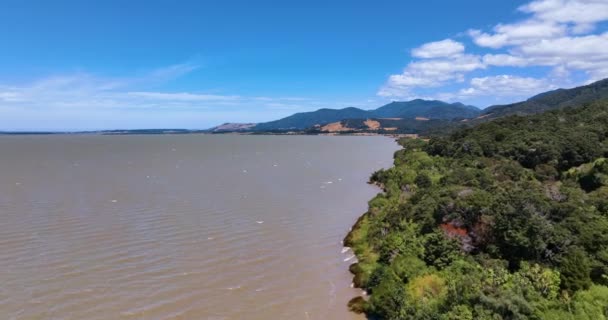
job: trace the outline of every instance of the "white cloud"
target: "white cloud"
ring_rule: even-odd
[[[542,20],[563,23],[571,23],[575,24],[573,31],[579,33],[589,32],[593,30],[594,24],[603,21],[608,20],[608,1],[602,0],[536,0],[519,8],[521,11],[529,13]]]
[[[169,80],[195,69],[179,67],[170,67],[156,70],[141,76],[113,78],[108,78],[86,73],[50,76],[37,79],[18,85],[0,85],[0,113],[4,114],[0,121],[0,126],[3,130],[12,129],[29,129],[22,124],[39,123],[44,125],[32,129],[65,129],[66,123],[79,130],[130,126],[137,125],[141,127],[180,126],[202,128],[226,121],[249,121],[262,120],[264,115],[274,117],[283,110],[286,114],[290,110],[316,107],[316,102],[309,99],[298,97],[255,97],[199,92],[182,92],[150,91],[140,90],[149,84]],[[56,120],[57,124],[36,121],[45,117]]]
[[[439,58],[450,57],[460,55],[464,52],[465,48],[463,44],[450,39],[445,39],[445,40],[427,43],[417,48],[413,49],[411,53],[413,57],[426,59],[431,58]]]
[[[532,19],[513,24],[500,24],[494,27],[492,34],[482,32],[479,30],[470,30],[469,34],[477,45],[496,49],[512,45],[516,45],[533,42],[539,39],[543,39],[554,38],[566,34],[567,28],[554,22],[549,22]]]
[[[441,86],[449,81],[455,81],[460,82],[464,81],[464,74],[480,68],[485,68],[479,56],[471,55],[461,55],[451,58],[423,60],[410,63],[401,74],[391,75],[383,88],[379,91],[379,95],[384,97],[397,96],[406,96],[410,94],[409,90],[419,87],[425,88]]]
[[[153,100],[170,101],[190,101],[194,102],[199,101],[233,101],[241,99],[237,96],[216,95],[210,94],[200,94],[184,92],[177,93],[155,92],[127,92],[127,96],[128,95],[136,97]]]
[[[546,58],[557,59],[558,62],[566,62],[570,59],[581,59],[599,61],[608,60],[608,33],[598,35],[592,35],[572,37],[564,37],[553,39],[542,39],[536,42],[523,45],[516,48],[513,51],[520,54],[525,57],[536,58]]]
[[[524,97],[544,91],[556,88],[544,79],[540,79],[529,77],[523,77],[512,75],[498,75],[496,76],[480,77],[472,78],[470,82],[470,87],[460,90],[459,95],[460,97],[481,96],[491,95],[504,97],[505,96],[524,96]]]
[[[528,65],[530,63],[526,59],[508,54],[487,54],[483,56],[483,63],[488,66],[516,66],[520,67]]]
[[[597,35],[575,36],[569,36],[552,39],[544,39],[531,43],[516,47],[511,50],[512,54],[528,62],[528,65],[550,66],[564,70],[583,71],[592,79],[597,80],[608,77],[608,42],[608,32],[606,33]]]
[[[192,72],[198,69],[200,65],[189,63],[178,64],[172,65],[154,70],[146,76],[147,79],[166,80],[176,78]]]
[[[470,79],[470,86],[430,95],[447,99],[500,96],[515,99],[527,94],[537,93],[558,83],[564,85],[580,84],[582,79],[572,80],[572,76],[587,75],[583,83],[608,77],[608,33],[603,23],[608,22],[608,0],[535,0],[517,9],[528,16],[516,22],[496,24],[490,31],[471,29],[467,34],[483,53],[476,55],[466,54],[463,44],[449,39],[425,44],[411,51],[412,58],[418,59],[409,63],[401,74],[391,75],[384,86],[379,90],[378,95],[385,97],[408,97],[429,96],[428,90],[421,89],[449,85],[453,87],[465,81],[473,71],[477,71],[475,78]],[[540,70],[547,69],[546,74],[537,79],[525,76],[531,68],[535,68],[535,75]],[[512,75],[484,76],[482,70],[491,72],[495,68],[501,68],[500,73],[506,72]],[[592,32],[601,26],[605,31]]]
[[[528,19],[510,24],[500,24],[493,28],[493,33],[485,33],[478,30],[473,30],[469,32],[474,42],[480,46],[497,49],[507,47],[509,53],[491,54],[484,56],[484,63],[496,66],[546,66],[560,69],[564,71],[575,70],[586,72],[591,78],[597,79],[608,77],[608,33],[598,34],[584,34],[593,30],[596,24],[608,20],[608,0],[537,0],[521,7],[520,10],[531,15]]]
[[[469,34],[477,45],[495,49],[509,46],[527,44],[540,40],[552,39],[572,34],[584,34],[592,31],[597,23],[608,20],[608,1],[602,0],[537,0],[520,7],[520,11],[530,14],[529,18],[518,22],[507,24],[497,24],[493,29],[493,33],[485,33],[477,29],[470,30]]]

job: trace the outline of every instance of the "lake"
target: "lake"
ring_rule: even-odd
[[[341,241],[357,218],[367,209],[367,203],[380,189],[365,183],[373,171],[391,165],[393,152],[399,147],[392,139],[380,137],[189,135],[106,136],[96,135],[36,135],[30,136],[0,136],[0,319],[363,319],[347,310],[346,303],[361,292],[350,287],[352,279],[347,266],[355,261],[353,254],[342,247]]]

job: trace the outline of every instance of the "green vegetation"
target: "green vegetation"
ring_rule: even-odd
[[[476,107],[462,104],[463,103],[448,103],[436,100],[430,100],[416,99],[403,102],[397,101],[392,102],[377,109],[372,111],[375,118],[407,118],[412,119],[416,117],[424,117],[434,119],[441,119],[446,120],[453,119],[472,118],[478,116],[482,111]]]
[[[512,116],[457,131],[447,137],[436,137],[427,142],[420,140],[400,140],[403,149],[395,153],[394,167],[373,173],[371,180],[385,190],[369,202],[369,211],[359,219],[344,243],[356,252],[359,262],[349,268],[355,274],[354,283],[372,295],[366,300],[357,297],[349,306],[374,318],[385,319],[608,319],[608,159],[608,102],[597,102],[583,107],[560,109],[529,117]]]
[[[372,120],[377,121],[380,125],[380,130],[367,130],[369,129],[365,123],[366,119],[349,119],[341,121],[341,124],[345,127],[352,128],[361,131],[373,132],[381,134],[426,134],[440,132],[439,130],[444,128],[453,126],[453,122],[449,120],[434,119],[425,121],[416,120],[412,118],[404,118],[400,119],[392,118],[371,118]],[[388,130],[384,128],[392,128]]]
[[[298,113],[278,120],[257,124],[252,130],[257,131],[290,130],[304,130],[313,128],[316,125],[322,125],[334,122],[351,119],[357,119],[363,121],[368,118],[403,118],[411,121],[400,124],[394,121],[395,127],[405,128],[414,125],[414,130],[418,128],[422,124],[415,124],[414,117],[423,117],[441,120],[450,120],[459,118],[476,117],[481,111],[475,107],[457,103],[450,104],[445,102],[434,100],[425,100],[417,99],[412,101],[402,102],[393,102],[374,110],[364,110],[352,107],[341,109],[320,109],[315,111]],[[429,123],[421,126],[424,128],[429,127]],[[436,123],[438,128],[440,123]]]
[[[340,121],[345,127],[352,128],[352,131],[341,131],[340,134],[351,134],[355,132],[370,132],[382,134],[419,134],[424,135],[447,134],[464,127],[470,127],[487,121],[512,115],[531,115],[567,107],[575,107],[588,103],[608,98],[608,78],[588,85],[567,89],[559,89],[539,94],[524,101],[506,105],[495,105],[482,110],[460,103],[447,103],[442,101],[417,99],[409,101],[392,102],[373,110],[364,110],[352,107],[340,109],[331,109],[325,108],[310,112],[297,113],[287,117],[273,121],[256,124],[225,124],[209,129],[213,132],[240,132],[273,133],[281,134],[291,131],[307,134],[318,134],[322,132],[316,126]],[[367,118],[380,122],[380,130],[371,130],[363,123]]]
[[[559,89],[539,94],[525,101],[507,105],[502,105],[494,106],[484,109],[484,115],[489,115],[489,118],[495,118],[503,116],[516,114],[521,115],[527,115],[540,113],[558,108],[569,107],[574,107],[600,100],[608,98],[608,79],[604,79],[591,84],[570,89]]]

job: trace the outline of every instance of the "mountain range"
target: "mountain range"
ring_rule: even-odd
[[[558,108],[578,106],[598,100],[604,99],[608,99],[608,79],[604,79],[584,86],[577,87],[570,89],[558,89],[542,93],[534,96],[525,101],[504,105],[498,105],[489,107],[483,110],[482,116],[490,118],[496,118],[513,114],[522,115],[526,115],[538,113]]]
[[[300,130],[343,120],[350,119],[385,118],[413,119],[417,118],[447,120],[477,117],[482,112],[478,108],[460,103],[448,103],[436,100],[427,100],[417,99],[404,102],[399,102],[395,101],[374,110],[364,110],[352,107],[341,109],[320,109],[315,111],[299,113],[277,120],[258,124],[251,129],[259,131],[282,130]]]
[[[565,107],[578,106],[595,101],[608,98],[608,78],[587,85],[568,89],[558,89],[538,94],[524,101],[505,105],[495,105],[482,110],[475,107],[457,102],[449,103],[437,100],[427,100],[417,99],[409,101],[395,101],[373,110],[367,110],[351,107],[340,109],[329,109],[325,108],[310,112],[297,113],[287,117],[273,121],[255,124],[234,124],[228,123],[208,130],[214,132],[241,131],[261,132],[266,131],[312,130],[319,132],[341,132],[373,130],[377,132],[384,131],[390,131],[396,133],[427,133],[439,131],[468,124],[473,124],[511,115],[528,115]],[[372,122],[366,121],[373,118]]]

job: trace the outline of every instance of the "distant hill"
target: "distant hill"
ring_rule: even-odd
[[[480,110],[473,106],[465,105],[459,102],[450,104],[442,101],[434,100],[428,100],[416,99],[411,101],[401,102],[392,102],[373,111],[372,112],[376,118],[412,118],[421,117],[433,119],[438,119],[449,120],[459,118],[469,118],[478,116],[480,114]]]
[[[208,129],[208,131],[215,132],[231,132],[242,131],[246,131],[250,129],[256,125],[255,123],[224,123],[224,124]]]
[[[258,131],[271,130],[306,129],[310,128],[318,124],[324,124],[352,118],[364,118],[369,117],[370,113],[368,111],[352,107],[341,109],[320,109],[316,111],[298,113],[278,120],[257,124],[253,129]]]
[[[251,129],[259,131],[270,130],[287,130],[291,129],[300,130],[310,128],[316,125],[323,125],[349,119],[386,118],[412,119],[419,118],[443,120],[450,120],[459,118],[476,117],[482,112],[475,107],[465,105],[461,103],[454,103],[450,104],[442,101],[417,99],[412,101],[400,102],[392,102],[377,109],[373,110],[364,110],[352,107],[341,109],[320,109],[316,111],[299,113],[293,115],[288,117],[273,121],[259,124]]]
[[[505,105],[498,105],[489,107],[483,110],[481,117],[485,119],[489,119],[501,117],[509,115],[527,115],[545,112],[545,111],[572,106],[577,106],[603,99],[608,99],[608,79],[604,79],[591,84],[570,89],[558,89],[539,94],[530,98],[526,101]]]
[[[346,133],[369,132],[388,134],[425,134],[437,132],[437,128],[449,126],[453,123],[449,120],[437,119],[430,119],[419,117],[417,118],[378,118],[356,119],[348,119],[335,122],[321,126],[317,126],[313,129],[307,131],[311,133]]]
[[[578,106],[604,99],[608,99],[608,78],[591,84],[570,89],[558,89],[538,94],[524,101],[505,105],[497,105],[481,110],[473,106],[458,103],[449,103],[441,101],[417,99],[409,101],[392,102],[373,110],[364,110],[352,107],[341,109],[320,109],[315,111],[299,113],[277,120],[254,125],[250,124],[226,124],[211,129],[216,132],[241,131],[265,131],[310,130],[314,132],[352,132],[363,131],[431,134],[442,134],[463,126],[469,126],[510,115],[527,115],[541,113],[546,111],[565,107]]]

